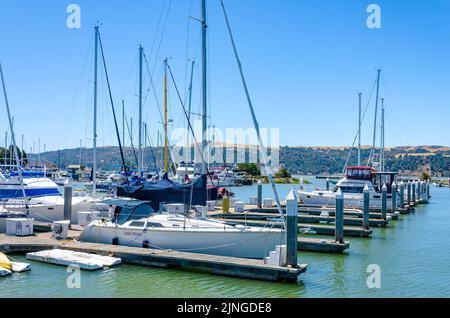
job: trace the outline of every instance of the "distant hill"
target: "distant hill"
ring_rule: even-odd
[[[431,173],[435,176],[450,177],[450,147],[438,146],[423,146],[405,147],[386,148],[386,169],[404,174],[419,174],[423,172]],[[320,146],[316,147],[280,147],[280,163],[292,173],[297,174],[310,174],[314,175],[327,174],[336,174],[341,173],[349,153],[350,147],[329,147]],[[99,147],[97,151],[98,169],[112,170],[120,168],[121,161],[118,147]],[[49,152],[40,155],[41,157],[65,168],[68,164],[79,164],[79,148]],[[160,158],[160,149],[153,149],[147,148],[145,154],[146,162],[153,166],[154,158]],[[92,166],[92,149],[82,149],[82,165],[87,166]],[[126,161],[130,164],[135,161],[132,148],[125,148]],[[371,148],[365,145],[362,150],[362,163],[366,162]],[[349,164],[354,165],[357,161],[357,152],[354,148],[349,159]],[[30,158],[36,157],[31,154]]]

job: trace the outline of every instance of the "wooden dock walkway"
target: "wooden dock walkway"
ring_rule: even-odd
[[[41,233],[37,235],[28,237],[16,237],[0,234],[0,252],[9,253],[25,253],[57,248],[89,253],[112,256],[121,258],[124,263],[164,268],[183,267],[199,268],[211,270],[215,274],[242,278],[272,281],[281,281],[296,282],[300,274],[305,272],[307,268],[307,264],[299,264],[297,268],[274,266],[264,264],[263,260],[259,260],[229,257],[202,254],[179,252],[171,250],[163,250],[139,248],[101,244],[80,242],[75,240],[57,241],[51,239],[51,233]],[[80,233],[77,231],[70,231],[70,236],[75,237]]]

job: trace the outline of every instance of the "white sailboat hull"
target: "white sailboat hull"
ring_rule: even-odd
[[[169,249],[184,252],[208,254],[237,257],[261,259],[267,256],[271,250],[275,250],[275,246],[285,244],[286,240],[285,231],[268,231],[264,229],[258,229],[255,231],[206,231],[158,229],[148,229],[144,231],[138,228],[135,229],[116,227],[97,226],[92,224],[82,232],[80,239],[82,241],[106,244],[112,244],[114,238],[118,238],[118,244],[128,246],[137,247],[141,247],[148,241],[149,248],[162,249]]]

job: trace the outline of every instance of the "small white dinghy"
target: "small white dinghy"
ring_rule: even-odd
[[[89,270],[96,270],[121,264],[121,259],[119,258],[98,255],[59,249],[52,249],[54,250],[49,250],[31,253],[26,253],[26,259],[42,262],[58,265],[67,266],[79,266],[80,269]]]
[[[2,267],[0,267],[0,277],[11,275],[12,273],[11,271]]]
[[[17,262],[12,261],[11,263],[12,265],[12,271],[15,272],[21,273],[22,272],[30,271],[31,269],[31,265],[27,263]]]

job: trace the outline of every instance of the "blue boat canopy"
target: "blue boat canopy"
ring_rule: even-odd
[[[115,199],[108,199],[103,201],[105,204],[117,206],[114,213],[114,218],[118,224],[123,224],[128,221],[132,219],[141,219],[147,217],[151,214],[155,213],[153,208],[151,202],[147,201],[121,198]]]
[[[206,205],[207,197],[207,182],[206,175],[201,176],[192,182],[187,184],[182,184],[174,182],[168,179],[166,174],[159,182],[146,182],[138,186],[117,186],[117,197],[127,197],[147,201],[151,201],[154,208],[161,203],[183,203],[189,205]]]
[[[45,178],[46,176],[46,175],[44,171],[22,171],[21,173],[23,178]],[[19,172],[17,171],[12,171],[10,174],[11,177],[14,177],[19,176]]]

